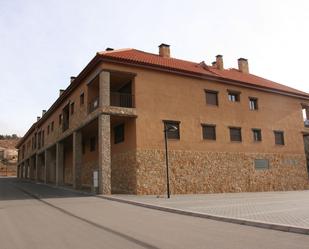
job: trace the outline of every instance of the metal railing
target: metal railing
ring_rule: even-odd
[[[112,106],[123,107],[130,108],[134,107],[134,95],[126,93],[115,92],[111,92],[110,95],[110,105]]]

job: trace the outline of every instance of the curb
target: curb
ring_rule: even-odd
[[[195,212],[185,210],[181,209],[171,208],[158,205],[149,204],[130,200],[123,199],[115,197],[108,196],[102,195],[95,196],[95,197],[118,202],[142,207],[162,211],[172,213],[194,217],[202,218],[231,223],[250,226],[266,229],[302,234],[309,235],[309,228],[301,227],[291,226],[275,223],[267,223],[265,222],[246,219],[233,218],[231,217],[214,215],[205,213]]]

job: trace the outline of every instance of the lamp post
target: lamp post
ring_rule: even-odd
[[[167,133],[169,132],[173,132],[178,130],[176,126],[165,124],[164,125],[164,133],[165,145],[165,149],[166,167],[166,175],[167,193],[167,198],[170,198],[170,193],[169,176],[169,171],[168,154],[168,147],[167,138],[168,140]]]

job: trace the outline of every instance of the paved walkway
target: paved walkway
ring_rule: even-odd
[[[305,191],[270,192],[246,193],[234,193],[216,194],[194,195],[175,195],[168,199],[166,197],[146,196],[118,195],[112,197],[115,198],[151,205],[179,210],[187,211],[200,214],[204,214],[212,216],[225,217],[233,219],[237,219],[258,222],[262,224],[270,224],[288,226],[309,229],[309,190]]]

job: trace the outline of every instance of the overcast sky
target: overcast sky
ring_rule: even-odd
[[[135,48],[157,54],[159,43],[171,44],[171,53],[173,57],[199,62],[203,60],[209,64],[215,59],[215,55],[223,54],[225,68],[237,67],[237,58],[243,57],[248,59],[251,73],[309,92],[308,74],[309,42],[309,1],[280,1],[270,0],[266,1],[214,0],[189,1],[175,0],[71,0],[0,0],[0,134],[13,134],[23,135],[40,114],[42,109],[48,109],[58,96],[59,89],[68,87],[70,76],[77,75],[94,56],[97,51],[103,50],[107,47],[120,48]]]

